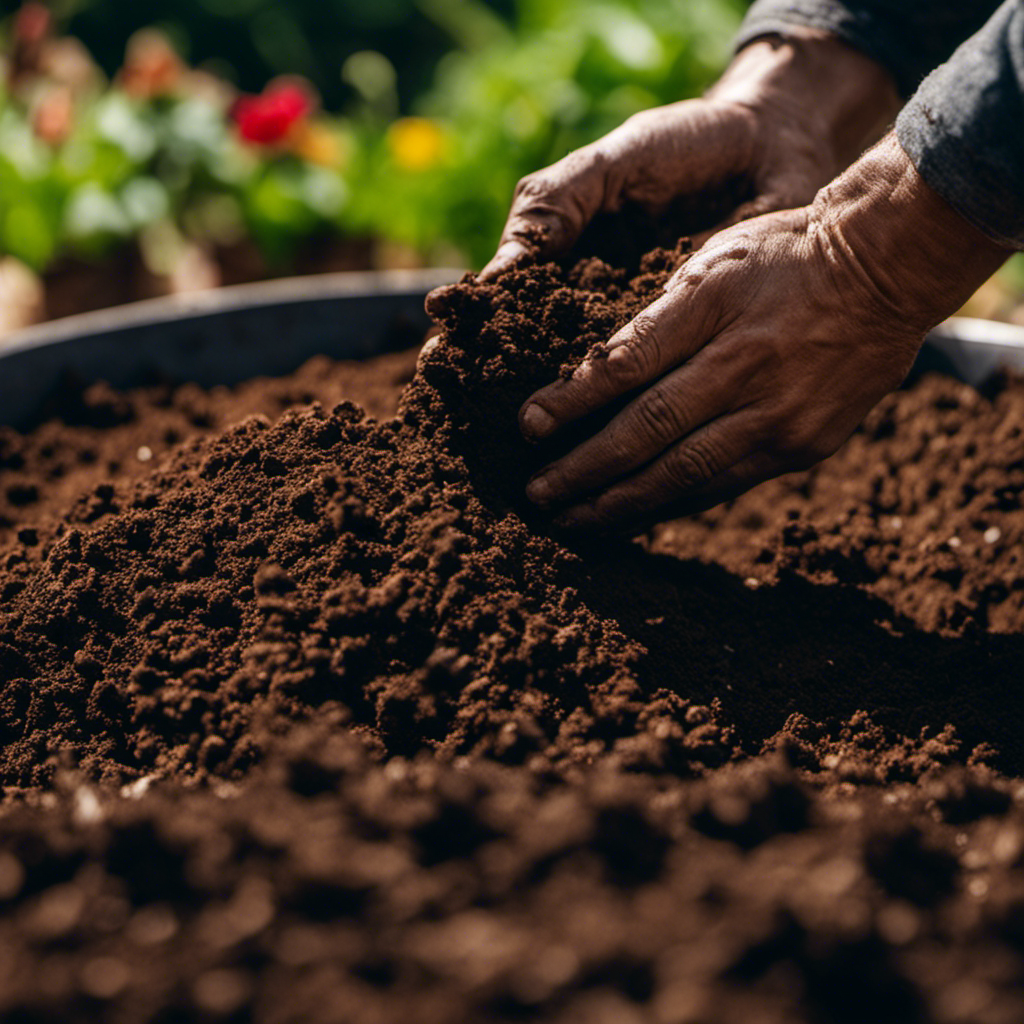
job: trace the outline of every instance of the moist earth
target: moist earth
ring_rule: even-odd
[[[553,534],[521,497],[526,477],[555,451],[523,443],[515,419],[523,398],[572,366],[655,297],[688,248],[683,244],[615,265],[597,258],[515,269],[486,286],[468,277],[430,302],[442,330],[413,375],[415,352],[356,365],[316,359],[288,378],[205,392],[194,387],[64,391],[33,431],[0,433],[0,1015],[12,1021],[532,1021],[696,1024],[884,1021],[1013,1024],[1024,1018],[1024,759],[1017,698],[1024,629],[1020,559],[1024,382],[1002,376],[979,391],[934,375],[884,400],[842,450],[818,469],[772,482],[721,509],[661,526],[636,542],[570,540]]]

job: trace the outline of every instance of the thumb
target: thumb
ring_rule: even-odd
[[[511,208],[496,254],[478,275],[480,280],[489,281],[511,266],[529,259],[541,259],[556,256],[569,249],[590,221],[606,204],[607,161],[595,144],[574,152],[550,167],[522,178],[516,188]]]

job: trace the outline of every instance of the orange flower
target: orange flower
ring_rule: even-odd
[[[158,30],[142,30],[131,37],[127,46],[125,63],[118,76],[121,87],[129,94],[140,99],[145,99],[173,94],[181,82],[186,70],[181,59],[165,35]]]
[[[347,156],[347,147],[344,140],[339,133],[326,125],[308,121],[300,121],[293,126],[288,138],[289,146],[295,154],[310,163],[334,169],[344,166]]]
[[[56,147],[62,144],[70,134],[73,126],[74,112],[74,100],[72,90],[66,86],[60,85],[47,89],[41,96],[34,109],[32,121],[34,132],[38,138],[50,145]]]
[[[388,129],[387,142],[392,156],[398,166],[407,171],[418,172],[427,170],[437,165],[443,159],[446,148],[446,142],[443,130],[439,123],[431,119],[420,117],[405,117],[394,122]]]

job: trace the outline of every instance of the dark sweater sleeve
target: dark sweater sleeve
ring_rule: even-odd
[[[998,6],[998,0],[757,0],[751,6],[739,32],[737,48],[764,34],[783,33],[794,26],[814,27],[833,33],[885,66],[894,77],[902,96],[909,97],[928,73],[945,61],[962,42],[982,27]]]
[[[996,241],[1020,249],[1024,248],[1024,0],[1006,0],[986,25],[956,51],[950,60],[931,73],[899,115],[896,126],[898,139],[926,182],[970,222]]]
[[[769,33],[784,33],[795,25],[819,28],[836,34],[889,69],[905,94],[914,93],[896,120],[896,133],[903,147],[926,182],[970,222],[995,241],[1024,250],[1024,0],[1006,0],[1001,5],[969,0],[759,0],[752,6],[738,36],[737,46]]]

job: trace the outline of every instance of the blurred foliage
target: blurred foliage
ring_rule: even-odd
[[[254,0],[88,0],[55,0],[53,6],[66,32],[80,38],[109,76],[119,67],[128,39],[138,30],[155,25],[165,31],[188,62],[195,66],[210,65],[248,92],[259,92],[267,81],[280,74],[300,74],[314,84],[329,109],[340,110],[354,98],[338,73],[348,56],[367,49],[383,53],[398,70],[398,88],[403,104],[409,104],[429,86],[438,60],[453,47],[449,33],[420,8],[416,0]],[[509,2],[493,5],[507,15],[512,8]]]
[[[368,228],[383,224],[385,234],[421,248],[435,238],[449,238],[477,264],[487,259],[499,234],[515,182],[523,174],[547,164],[608,131],[640,109],[698,94],[714,80],[727,60],[730,41],[747,5],[739,0],[620,0],[584,3],[580,0],[519,0],[511,23],[492,16],[488,8],[471,0],[424,0],[420,7],[455,33],[461,25],[460,46],[440,62],[433,87],[415,104],[417,113],[436,120],[445,138],[444,152],[433,169],[410,171],[389,147],[369,153],[370,171],[379,186],[352,215],[352,224]]]
[[[389,0],[279,4],[255,0],[190,0],[137,6],[116,0],[62,0],[52,20],[71,29],[100,55],[108,80],[75,39],[59,38],[49,25],[44,42],[36,38],[46,10],[31,3],[7,20],[8,90],[0,99],[0,246],[39,270],[66,251],[95,256],[133,236],[155,253],[184,238],[215,246],[248,232],[270,260],[285,265],[305,237],[329,231],[385,239],[412,248],[426,260],[483,262],[494,247],[516,179],[612,128],[637,110],[700,92],[723,67],[744,0],[506,0]],[[237,89],[220,69],[235,64],[242,84],[256,92],[274,72],[299,73],[309,109],[269,140],[238,117]],[[254,117],[276,124],[271,92],[256,100]],[[342,116],[316,111],[316,92],[345,106]],[[127,31],[156,21],[162,30],[125,37]],[[196,73],[189,65],[216,56],[221,62]]]

